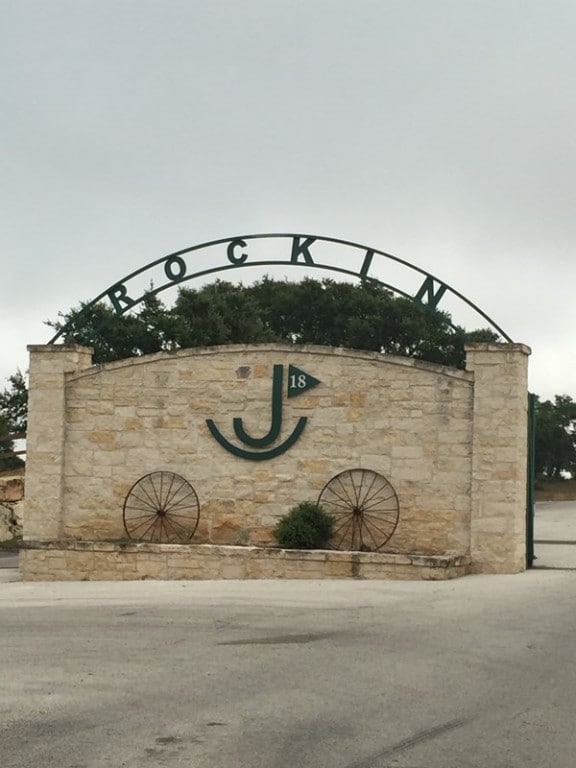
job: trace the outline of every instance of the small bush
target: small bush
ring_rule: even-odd
[[[284,548],[307,549],[317,549],[326,548],[331,537],[335,520],[319,504],[309,501],[305,501],[292,508],[289,512],[280,519],[274,530],[274,534],[280,546]]]

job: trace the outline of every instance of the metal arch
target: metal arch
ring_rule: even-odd
[[[368,269],[357,271],[327,264],[316,264],[312,260],[303,262],[296,260],[292,257],[288,260],[268,259],[226,264],[173,278],[157,288],[147,291],[141,296],[120,308],[118,302],[114,307],[119,316],[143,301],[146,296],[155,295],[167,289],[190,280],[217,273],[249,267],[287,266],[289,265],[327,270],[355,277],[381,286],[388,289],[394,293],[426,306],[421,299],[425,292],[433,291],[434,283],[438,284],[438,300],[432,305],[435,309],[441,297],[447,292],[460,300],[486,321],[506,342],[512,342],[512,338],[486,313],[461,293],[429,272],[403,259],[383,251],[351,241],[332,237],[299,233],[264,233],[222,238],[201,243],[172,253],[155,260],[127,275],[121,280],[114,283],[88,303],[83,306],[80,316],[103,299],[107,299],[112,302],[111,295],[120,288],[124,289],[127,282],[159,265],[180,260],[183,255],[218,245],[240,243],[251,240],[280,239],[290,239],[302,249],[306,250],[316,241],[341,245],[364,251],[370,267],[373,255],[377,255],[401,265],[425,277],[424,282],[416,296],[368,274]],[[54,343],[73,325],[71,321],[65,324],[49,341],[49,345]],[[298,244],[302,238],[305,242],[302,247]],[[310,246],[305,246],[307,241],[311,241]]]

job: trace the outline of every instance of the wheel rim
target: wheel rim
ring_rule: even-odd
[[[180,543],[189,541],[193,536],[199,522],[199,504],[198,497],[192,485],[180,475],[165,471],[157,471],[141,477],[131,488],[124,502],[123,513],[124,528],[129,538],[133,540],[157,543]]]
[[[399,514],[398,498],[393,488],[386,478],[374,471],[365,469],[352,469],[340,473],[332,478],[324,487],[317,501],[336,519],[331,542],[332,548],[341,550],[364,551],[380,551],[392,536],[398,524]]]

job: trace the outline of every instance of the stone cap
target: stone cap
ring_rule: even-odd
[[[522,343],[506,342],[499,343],[491,342],[478,342],[463,345],[465,352],[493,352],[497,353],[514,352],[519,352],[529,356],[533,350],[527,345]]]
[[[81,352],[83,353],[88,352],[93,355],[94,349],[95,348],[78,344],[69,344],[65,345],[59,344],[32,344],[27,346],[27,351],[32,353],[41,352],[50,352],[54,353],[63,352]]]

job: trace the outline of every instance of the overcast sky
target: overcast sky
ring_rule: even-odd
[[[531,346],[530,389],[546,398],[564,392],[576,398],[575,330],[576,240],[576,3],[572,0],[124,0],[0,0],[1,199],[0,387],[16,368],[27,368],[26,344],[47,342],[52,334],[43,322],[93,296],[135,269],[166,254],[207,240],[261,232],[306,232],[353,240],[396,255],[440,277],[479,306],[515,340]]]

